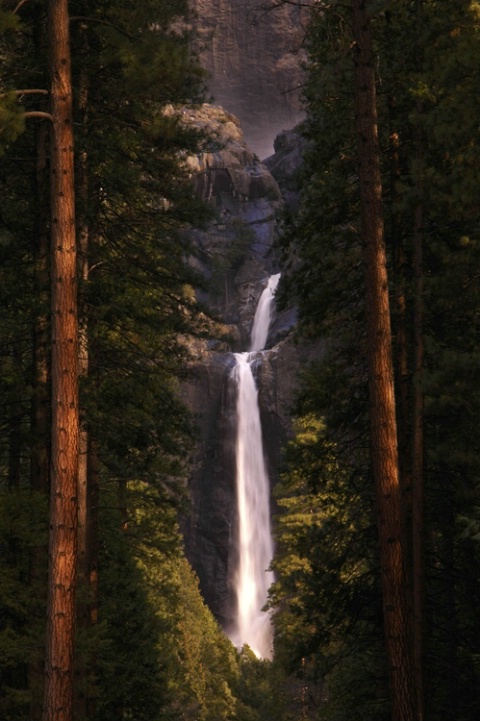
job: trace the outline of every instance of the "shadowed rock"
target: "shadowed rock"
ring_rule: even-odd
[[[193,470],[190,480],[191,509],[183,523],[187,556],[198,574],[203,597],[225,629],[230,626],[234,613],[232,576],[237,560],[235,464],[236,398],[229,376],[234,363],[233,352],[247,350],[257,303],[270,275],[279,271],[275,245],[283,203],[278,185],[267,168],[255,158],[246,144],[237,118],[217,107],[207,105],[184,112],[185,121],[207,130],[212,136],[211,144],[202,155],[187,159],[196,189],[215,209],[215,217],[206,231],[193,231],[193,239],[198,249],[197,266],[209,283],[209,290],[201,298],[217,317],[217,336],[205,341],[190,341],[192,379],[183,385],[183,397],[196,418],[199,442],[193,452]],[[296,317],[294,308],[280,314],[274,313],[267,342],[268,353],[263,353],[256,369],[263,434],[270,480],[273,484],[277,476],[281,446],[289,434],[290,413],[302,350],[293,343],[292,332]]]
[[[301,66],[304,54],[301,48],[309,11],[305,8],[285,5],[270,12],[264,12],[268,3],[263,0],[193,0],[192,8],[198,15],[196,23],[203,49],[200,60],[210,74],[208,86],[215,103],[224,107],[238,116],[250,147],[261,159],[271,154],[273,139],[282,129],[293,127],[303,115],[299,99],[300,90],[303,80]]]

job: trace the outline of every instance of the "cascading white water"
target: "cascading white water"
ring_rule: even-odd
[[[272,658],[272,631],[269,614],[261,610],[266,603],[268,589],[273,580],[273,574],[268,570],[273,554],[273,545],[271,532],[269,494],[270,485],[263,450],[262,432],[256,383],[252,371],[252,363],[260,358],[258,352],[265,347],[270,323],[274,294],[280,278],[280,274],[271,277],[258,303],[251,336],[250,352],[235,354],[236,362],[233,373],[237,386],[236,478],[237,488],[239,555],[235,584],[237,607],[236,626],[230,637],[237,647],[247,643],[260,658]]]
[[[255,315],[251,334],[250,351],[256,351],[263,350],[266,344],[271,318],[271,314],[274,296],[277,287],[280,279],[280,274],[270,276],[266,287],[260,296]]]

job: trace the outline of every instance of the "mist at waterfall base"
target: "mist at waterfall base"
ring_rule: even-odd
[[[269,613],[262,610],[267,600],[268,589],[273,581],[273,574],[268,570],[273,554],[273,546],[270,516],[270,484],[264,455],[257,387],[252,370],[254,364],[260,362],[266,345],[274,301],[274,294],[280,278],[278,274],[270,277],[267,285],[260,298],[254,320],[249,351],[235,354],[236,363],[232,371],[232,378],[237,387],[236,485],[238,520],[238,565],[234,579],[236,602],[236,614],[235,625],[229,634],[231,640],[238,648],[247,643],[259,658],[272,658],[273,632]]]

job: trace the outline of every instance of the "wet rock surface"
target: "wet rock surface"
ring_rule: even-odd
[[[212,146],[202,156],[188,159],[196,189],[214,208],[215,216],[206,231],[194,231],[193,239],[199,253],[194,262],[209,283],[209,291],[202,294],[202,300],[217,318],[218,335],[207,340],[192,342],[191,380],[182,387],[183,398],[193,413],[198,429],[198,443],[193,452],[193,471],[189,481],[191,505],[183,524],[187,555],[198,575],[203,596],[220,622],[228,629],[234,612],[232,577],[237,559],[236,539],[235,438],[236,416],[236,392],[229,375],[235,363],[234,353],[248,349],[253,320],[259,298],[271,274],[279,272],[276,244],[284,202],[278,184],[266,166],[256,159],[246,144],[238,120],[220,108],[208,105],[189,113],[187,120],[213,132]],[[290,432],[290,411],[294,396],[298,368],[302,360],[302,352],[292,339],[296,313],[293,308],[274,316],[266,351],[258,354],[261,361],[256,366],[264,443],[271,482],[275,482],[278,471],[281,447]]]

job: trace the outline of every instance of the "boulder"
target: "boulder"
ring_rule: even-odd
[[[298,212],[300,203],[299,190],[298,174],[303,164],[303,157],[305,152],[308,148],[308,143],[302,136],[298,128],[293,128],[295,129],[283,131],[275,138],[274,145],[274,154],[265,159],[263,162],[278,184],[281,190],[283,198],[290,211],[294,213]]]

